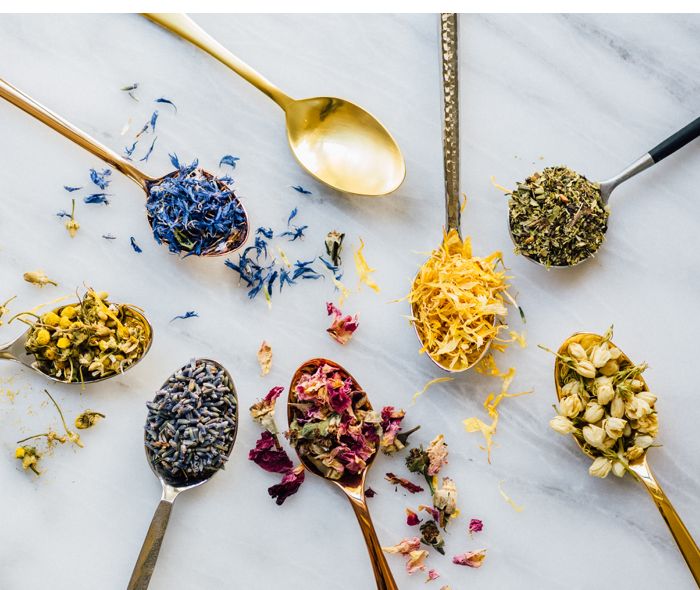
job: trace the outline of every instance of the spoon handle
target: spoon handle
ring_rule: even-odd
[[[378,590],[399,590],[397,586],[380,545],[364,498],[346,492],[352,506],[361,528],[366,544],[373,570]]]
[[[458,15],[453,13],[441,13],[440,18],[440,31],[442,74],[443,102],[443,147],[446,214],[446,224],[448,230],[455,229],[460,235],[461,216],[459,198],[459,105],[458,78]]]
[[[653,475],[645,459],[642,463],[629,465],[632,470],[642,482],[651,496],[670,530],[696,582],[700,587],[700,550],[661,487]]]
[[[163,494],[151,522],[129,582],[127,590],[146,590],[150,582],[168,524],[173,504],[176,494],[171,497],[165,489]]]
[[[284,110],[294,100],[287,95],[247,64],[237,57],[207,33],[185,14],[177,13],[142,13],[145,17],[156,23],[193,44],[208,53],[272,99]]]
[[[154,180],[142,173],[126,160],[113,151],[30,97],[9,83],[0,78],[0,96],[6,100],[53,129],[124,174],[144,188],[147,181]]]
[[[700,136],[700,116],[693,121],[650,150],[649,154],[655,163],[657,163],[666,157],[672,154],[693,140]]]

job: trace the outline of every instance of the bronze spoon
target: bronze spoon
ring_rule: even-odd
[[[145,447],[146,457],[153,472],[160,481],[162,488],[162,496],[151,522],[128,584],[127,590],[147,590],[157,561],[174,502],[180,493],[201,486],[212,478],[218,471],[212,473],[199,479],[189,480],[174,480],[160,470],[150,449]],[[238,430],[238,421],[239,410],[238,397],[232,377],[224,367],[217,362],[209,359],[195,359],[197,363],[204,362],[214,365],[223,372],[224,376],[236,400],[235,415],[235,428],[231,442],[226,454],[229,456],[234,446]],[[170,378],[162,386],[167,387]]]
[[[300,460],[306,470],[335,484],[347,497],[351,504],[360,525],[371,561],[378,590],[399,590],[383,553],[374,528],[366,502],[365,491],[365,483],[368,471],[376,456],[376,450],[374,455],[368,459],[366,468],[360,474],[346,474],[338,480],[332,480],[324,476],[308,459],[299,455]],[[321,358],[316,358],[303,363],[295,372],[289,388],[287,411],[289,425],[293,422],[295,409],[292,404],[296,403],[296,385],[303,374],[315,371],[320,366],[326,364],[331,366],[351,379],[355,390],[362,391],[359,385],[348,371],[335,362]],[[367,405],[371,408],[367,399]]]
[[[25,366],[51,380],[56,382],[74,385],[82,385],[81,381],[67,381],[43,372],[34,364],[36,360],[34,356],[26,351],[25,343],[33,327],[30,327],[27,331],[23,333],[13,341],[4,345],[0,345],[0,360],[4,359],[17,362]],[[150,350],[153,340],[153,330],[151,324],[143,314],[136,308],[132,306],[127,306],[129,313],[142,323],[145,329],[147,340],[143,353],[139,359],[127,367],[124,372],[128,371],[142,360]],[[94,383],[117,377],[124,373],[115,373],[107,376],[87,379],[84,383]],[[60,311],[64,306],[55,311],[60,314]],[[71,305],[76,305],[79,303],[74,303]]]
[[[176,171],[159,178],[152,177],[140,171],[128,161],[87,134],[71,124],[10,84],[0,78],[0,96],[6,100],[61,134],[119,171],[135,182],[146,193],[147,199],[152,187],[162,182],[165,178],[177,175]],[[212,246],[200,255],[204,256],[218,256],[231,253],[241,247],[248,237],[249,231],[249,223],[247,213],[241,204],[245,219],[244,229],[234,231],[228,236]],[[149,224],[154,223],[149,214]],[[211,177],[215,175],[205,173]]]
[[[629,467],[636,479],[642,482],[659,510],[678,546],[696,582],[700,587],[700,550],[661,487],[653,475],[647,461],[647,449],[643,455],[637,459],[629,462]],[[569,343],[579,343],[586,349],[596,344],[602,340],[602,336],[591,333],[575,333],[564,341],[557,354],[566,356]],[[555,361],[554,372],[554,378],[557,397],[560,402],[562,396],[559,376],[562,370],[562,362],[558,355]],[[573,437],[583,452],[592,459],[596,458],[593,454],[586,451],[578,437]],[[631,361],[622,351],[619,359],[631,363]],[[644,390],[648,389],[644,379],[641,375],[637,377],[644,385]],[[611,346],[615,346],[611,341]]]

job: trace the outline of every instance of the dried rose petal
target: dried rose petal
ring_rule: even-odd
[[[483,522],[479,519],[474,519],[474,518],[470,520],[470,521],[468,529],[469,533],[472,534],[477,532],[481,532],[483,529]]]
[[[486,556],[486,548],[478,551],[469,552],[459,555],[454,556],[452,559],[453,564],[462,565],[474,568],[478,568],[482,566]]]
[[[293,468],[293,464],[285,450],[280,448],[275,436],[268,431],[264,431],[256,443],[255,448],[250,450],[248,458],[266,471],[273,473],[286,473]]]
[[[334,315],[333,321],[330,327],[326,330],[335,340],[341,344],[347,344],[359,326],[359,319],[357,314],[353,317],[349,315],[343,316],[342,311],[336,307],[333,303],[327,302],[326,306],[328,315]]]
[[[410,552],[406,564],[406,568],[409,575],[411,575],[418,571],[423,571],[427,568],[424,563],[425,560],[428,556],[428,550],[416,550]]]
[[[417,513],[410,509],[406,507],[406,514],[407,516],[406,521],[408,526],[417,526],[421,521],[418,516]]]
[[[382,550],[387,553],[407,555],[412,551],[418,550],[420,547],[420,538],[418,537],[404,539],[397,544],[393,546],[386,547],[382,547]]]
[[[275,499],[277,505],[282,505],[287,498],[297,492],[299,488],[305,480],[305,473],[302,465],[298,465],[284,476],[280,483],[268,488],[268,494]]]
[[[424,491],[422,487],[413,483],[408,480],[404,478],[399,477],[392,473],[387,473],[385,477],[386,480],[395,485],[399,485],[411,493],[416,493]]]
[[[439,578],[440,574],[435,569],[431,569],[430,571],[429,569],[427,576],[426,583],[434,580]]]
[[[391,454],[404,448],[404,445],[397,437],[401,430],[401,425],[405,415],[405,410],[396,410],[391,406],[385,406],[381,412],[381,427],[383,432],[380,444],[381,450],[387,454]]]
[[[447,445],[444,441],[444,436],[441,434],[431,441],[426,450],[429,461],[427,472],[428,477],[437,475],[443,466],[448,463],[447,459],[448,453]]]
[[[270,372],[272,361],[272,349],[270,345],[265,341],[263,341],[257,353],[257,357],[259,365],[261,369],[261,376],[265,376]]]
[[[367,498],[371,498],[375,497],[377,493],[371,487],[367,487],[365,491],[365,495]]]

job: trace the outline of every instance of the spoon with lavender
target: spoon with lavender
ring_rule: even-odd
[[[238,428],[238,398],[232,378],[222,365],[210,359],[194,359],[170,376],[151,402],[147,403],[148,413],[144,433],[146,455],[152,470],[161,482],[162,496],[147,533],[126,590],[146,590],[150,582],[169,520],[174,501],[181,492],[201,486],[225,465],[233,448]]]
[[[152,177],[139,170],[130,162],[51,111],[4,80],[0,79],[0,96],[112,166],[138,184],[146,194],[147,200],[146,206],[148,219],[157,242],[166,244],[171,252],[183,255],[218,256],[231,253],[243,245],[249,235],[249,221],[245,209],[226,181],[198,167],[198,161],[182,166],[174,155],[170,159],[177,170],[159,178]]]
[[[343,367],[332,361],[320,357],[306,362],[297,369],[290,384],[287,409],[290,432],[289,442],[295,449],[305,469],[335,484],[346,496],[350,502],[360,525],[371,561],[378,590],[399,590],[383,553],[370,516],[365,497],[365,483],[368,471],[377,454],[379,437],[372,435],[375,426],[372,407],[366,394],[352,376]]]

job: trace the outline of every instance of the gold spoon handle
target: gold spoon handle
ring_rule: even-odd
[[[142,13],[145,17],[167,29],[198,47],[211,55],[268,96],[284,110],[293,100],[251,67],[233,54],[207,33],[185,14],[177,13]]]
[[[444,13],[440,15],[441,23],[440,31],[443,97],[443,145],[446,216],[447,230],[456,229],[461,236],[460,230],[461,220],[459,198],[459,103],[458,80],[458,15],[453,13]]]
[[[660,512],[671,532],[696,582],[700,588],[700,550],[666,495],[652,473],[645,458],[641,463],[629,465],[631,469],[643,483]]]
[[[154,180],[137,169],[125,159],[64,119],[7,82],[0,78],[0,96],[23,111],[37,119],[94,155],[101,159],[133,180],[144,189],[147,181]]]
[[[365,500],[346,491],[348,497],[352,506],[361,528],[364,537],[374,573],[377,587],[378,590],[398,590],[398,587],[394,579],[378,540]]]

